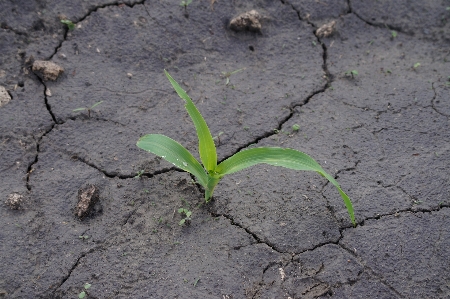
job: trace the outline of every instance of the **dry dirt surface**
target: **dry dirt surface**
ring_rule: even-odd
[[[78,298],[84,292],[86,298],[215,298],[219,299],[262,298],[450,298],[450,0],[421,1],[313,0],[212,1],[196,0],[184,7],[179,0],[135,1],[4,0],[0,2],[0,220],[0,298]],[[265,165],[256,166],[223,178],[211,202],[205,205],[203,191],[189,175],[161,159],[136,147],[137,138],[149,133],[162,133],[176,140],[198,156],[195,129],[183,106],[164,74],[166,68],[194,100],[216,138],[219,162],[252,145],[289,147],[308,153],[336,178],[353,201],[357,223],[353,227],[337,190],[319,175]],[[48,77],[32,69],[35,61],[48,61],[60,71]],[[180,207],[192,211],[191,219],[180,227]],[[233,31],[229,22],[240,15],[241,28]],[[71,20],[74,30],[60,20]]]

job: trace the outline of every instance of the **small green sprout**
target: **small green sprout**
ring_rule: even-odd
[[[204,119],[189,96],[171,76],[166,70],[165,73],[178,95],[185,101],[185,107],[189,115],[192,119],[197,132],[199,143],[199,155],[203,165],[184,147],[174,140],[164,135],[158,134],[148,134],[140,138],[137,143],[138,147],[163,158],[177,167],[194,175],[200,185],[204,187],[205,191],[205,201],[210,202],[215,188],[221,179],[225,176],[258,164],[265,164],[283,167],[296,170],[314,171],[321,175],[335,186],[343,200],[353,224],[356,225],[353,207],[350,199],[344,192],[336,180],[330,175],[312,158],[308,155],[294,149],[274,147],[256,147],[248,148],[239,152],[217,164],[217,156],[215,144],[209,129]]]
[[[91,110],[103,102],[104,101],[100,101],[94,104],[90,107],[85,107],[74,109],[73,112],[82,111],[87,110],[88,112],[88,117],[90,117],[90,114]]]
[[[414,64],[413,67],[415,69],[417,69],[421,64],[418,62]]]
[[[140,179],[139,178],[144,174],[144,170],[139,170],[141,171],[138,171],[136,176],[134,178]]]
[[[83,241],[88,239],[90,237],[86,235],[80,235],[79,238],[83,240]]]
[[[391,33],[392,38],[396,38],[398,34],[396,31],[392,30]]]
[[[178,214],[179,212],[182,216],[184,213],[185,217],[185,218],[182,219],[179,223],[180,226],[184,225],[186,221],[190,221],[191,219],[192,212],[185,208],[181,208],[179,209],[178,210]]]
[[[66,25],[67,25],[67,26],[69,30],[74,30],[75,28],[75,24],[71,21],[67,19],[60,20],[62,21],[60,22]]]
[[[220,137],[223,133],[224,135],[224,132],[219,132],[218,135],[215,136],[214,135],[213,140],[218,142],[219,145],[220,143]]]
[[[358,75],[358,71],[356,70],[353,70],[345,72],[345,75],[351,75],[353,79],[354,77],[354,76]]]
[[[183,0],[180,2],[180,6],[182,6],[186,9],[184,10],[187,10],[187,6],[192,3],[192,0]]]
[[[226,77],[226,86],[228,86],[230,82],[230,79],[229,79],[231,75],[239,72],[243,70],[245,70],[245,68],[243,68],[230,72],[222,72],[222,75],[225,79]]]
[[[316,41],[312,41],[312,45],[315,46],[317,45],[317,42]]]
[[[450,11],[450,6],[445,8],[447,9],[445,10]]]
[[[84,286],[84,290],[78,294],[78,298],[81,299],[85,298],[86,294],[87,294],[86,290],[88,290],[91,286],[91,284],[87,283]]]
[[[199,278],[195,279],[195,280],[193,284],[193,285],[195,288],[198,282],[199,282],[200,278]]]
[[[292,126],[292,130],[296,132],[297,131],[301,128],[300,127],[298,124],[295,124]]]

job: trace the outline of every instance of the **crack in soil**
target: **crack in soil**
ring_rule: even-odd
[[[437,94],[434,84],[438,82],[433,82],[432,85],[432,87],[434,94],[433,98],[431,100],[431,106],[435,112],[439,114],[448,118],[450,118],[450,115],[448,115],[444,113],[441,112],[436,108],[434,103],[437,97]]]
[[[373,27],[380,28],[385,28],[389,30],[394,30],[401,33],[411,36],[413,35],[412,33],[406,32],[400,27],[394,26],[395,25],[390,25],[386,23],[377,23],[371,22],[366,20],[357,13],[356,13],[351,4],[351,0],[348,0],[348,3],[349,9],[348,13],[352,13],[359,19],[368,25]]]
[[[57,291],[70,277],[73,271],[77,268],[79,264],[81,259],[85,257],[89,254],[94,252],[98,249],[105,249],[101,246],[97,246],[92,248],[86,252],[82,253],[77,259],[75,263],[74,263],[66,276],[62,278],[60,283],[59,284],[52,293],[54,295]]]

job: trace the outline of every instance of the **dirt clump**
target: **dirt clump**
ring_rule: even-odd
[[[260,32],[261,30],[261,22],[260,24],[261,15],[255,10],[251,10],[240,15],[230,21],[230,28],[235,31],[246,31],[246,30],[254,32]]]
[[[52,81],[56,81],[60,74],[64,73],[64,69],[60,66],[50,61],[44,61],[38,60],[33,62],[32,68],[33,72],[37,73],[38,76],[45,81],[51,80]]]
[[[0,107],[1,107],[6,104],[12,99],[6,90],[3,86],[0,86]]]
[[[317,28],[316,35],[318,37],[327,37],[331,35],[335,30],[336,21],[332,21],[323,25],[318,29]]]
[[[94,185],[89,185],[85,187],[78,190],[78,202],[75,210],[75,214],[80,218],[82,218],[88,215],[91,211],[99,199],[99,188]]]
[[[23,204],[23,196],[18,193],[11,193],[5,202],[6,205],[10,207],[10,209],[17,210],[19,210],[21,207],[22,202]]]

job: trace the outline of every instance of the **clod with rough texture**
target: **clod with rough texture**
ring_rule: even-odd
[[[76,207],[76,215],[80,218],[82,218],[89,214],[93,207],[97,202],[99,199],[99,188],[94,185],[89,185],[84,188],[79,189],[78,194],[78,203]]]
[[[335,30],[336,21],[332,21],[323,25],[318,29],[317,28],[316,35],[318,37],[327,37],[331,35]]]
[[[23,201],[23,196],[18,193],[11,193],[5,202],[5,204],[9,206],[11,208],[9,209],[17,210],[21,208],[21,205]]]
[[[230,21],[230,28],[235,31],[246,31],[246,30],[254,32],[260,32],[261,30],[261,24],[260,22],[261,16],[256,10],[252,10],[250,11],[242,14],[238,16]]]
[[[0,86],[0,107],[1,107],[6,104],[12,99],[6,90],[3,86]]]
[[[33,63],[33,64],[32,68],[33,72],[37,73],[38,76],[45,81],[56,81],[59,76],[64,72],[64,69],[60,66],[50,61],[42,61],[38,60]]]

